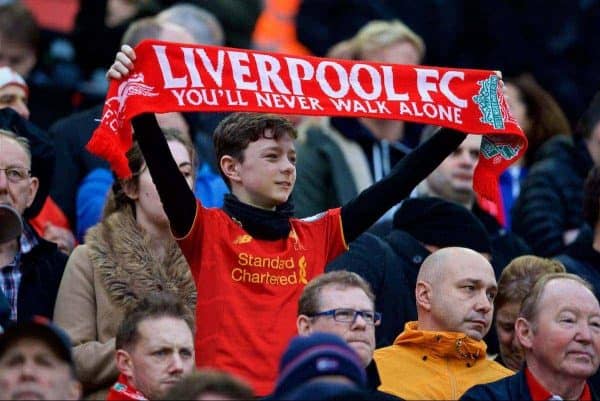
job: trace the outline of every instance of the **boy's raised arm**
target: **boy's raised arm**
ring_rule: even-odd
[[[153,181],[156,187],[165,211],[170,223],[172,231],[177,238],[185,236],[190,230],[194,221],[197,204],[194,194],[179,169],[171,154],[166,140],[158,124],[154,114],[143,114],[135,117],[132,121],[136,139],[143,154]]]
[[[351,242],[366,230],[394,205],[410,195],[411,191],[437,167],[441,162],[459,146],[466,137],[465,133],[443,127],[438,133],[406,156],[394,166],[390,174],[363,191],[355,198],[342,207],[341,216],[344,233],[347,242]]]

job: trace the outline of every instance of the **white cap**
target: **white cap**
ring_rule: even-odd
[[[23,88],[28,92],[28,86],[24,79],[17,73],[9,67],[5,66],[0,68],[0,88],[10,85],[17,85]]]
[[[17,210],[10,206],[5,204],[0,204],[0,243],[2,243],[16,239],[22,234],[23,230],[23,224],[22,219],[20,215]]]

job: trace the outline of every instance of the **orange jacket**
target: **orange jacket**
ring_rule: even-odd
[[[423,331],[417,330],[417,322],[408,322],[405,326],[405,330],[397,337],[393,345],[376,350],[374,356],[381,380],[380,390],[408,400],[424,399],[439,400],[456,400],[473,385],[491,382],[512,375],[514,372],[486,358],[486,343],[467,337],[464,333]]]

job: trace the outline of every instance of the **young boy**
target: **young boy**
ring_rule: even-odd
[[[222,174],[232,193],[226,197],[223,209],[205,208],[195,198],[175,164],[153,114],[146,114],[133,118],[133,127],[175,236],[190,266],[198,292],[195,343],[197,365],[217,368],[242,377],[251,383],[257,395],[265,395],[272,391],[277,374],[277,363],[283,351],[295,333],[296,304],[305,284],[324,271],[326,264],[347,249],[347,244],[369,227],[391,207],[400,201],[463,141],[465,134],[449,130],[443,130],[399,162],[388,176],[364,191],[354,200],[343,206],[303,220],[293,218],[293,206],[290,198],[296,178],[295,129],[284,117],[253,113],[234,113],[222,121],[214,132],[214,145]],[[130,47],[123,47],[108,75],[117,79],[127,75],[136,56]]]

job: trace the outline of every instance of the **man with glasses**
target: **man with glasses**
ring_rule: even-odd
[[[368,283],[355,273],[342,270],[320,275],[308,283],[305,287],[298,303],[297,329],[300,336],[307,336],[316,332],[324,332],[338,335],[357,353],[366,370],[369,388],[375,392],[380,383],[379,376],[373,358],[373,353],[375,349],[375,327],[381,323],[382,315],[374,310],[375,297]]]
[[[472,385],[491,382],[514,374],[496,362],[487,359],[485,342],[482,340],[491,327],[493,312],[493,301],[498,289],[493,268],[485,257],[469,248],[447,247],[433,253],[425,259],[418,273],[415,292],[418,320],[406,323],[404,331],[397,337],[393,345],[375,350],[374,357],[379,369],[382,383],[379,390],[407,399],[456,400]]]
[[[39,187],[39,178],[31,175],[31,166],[32,158],[28,140],[10,131],[0,129],[0,204],[11,206],[23,220],[23,230],[19,237],[0,242],[0,290],[6,298],[10,306],[10,321],[26,321],[37,315],[52,319],[56,296],[66,261],[67,256],[58,250],[56,245],[39,237],[23,218],[26,209],[32,205]]]

